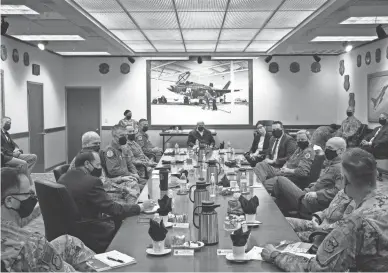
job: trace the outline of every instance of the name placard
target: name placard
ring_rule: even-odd
[[[188,249],[175,249],[174,252],[174,256],[194,256],[194,250]]]
[[[232,249],[217,249],[217,255],[220,256],[224,256],[230,253],[233,253]]]
[[[173,226],[173,228],[183,228],[188,229],[189,227],[189,223],[174,223]]]

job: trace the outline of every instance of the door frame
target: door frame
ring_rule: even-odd
[[[100,118],[99,131],[100,138],[102,138],[101,133],[102,135],[102,124],[101,126],[102,120],[102,97],[101,86],[65,86],[65,125],[66,131],[65,138],[66,156],[66,160],[67,164],[69,164],[68,159],[68,136],[69,132],[68,127],[67,113],[68,107],[68,89],[76,88],[93,89],[98,89],[99,96],[100,100],[99,107],[99,114]]]
[[[43,103],[42,101],[43,109],[42,108],[43,116],[43,132],[41,133],[45,133],[45,116],[44,105],[45,107],[44,100],[44,84],[39,82],[29,81],[27,81],[27,86],[26,84],[27,90],[27,112],[29,117],[30,104],[29,106],[29,98],[30,94],[29,93],[28,86],[29,82],[31,84],[41,85],[42,87],[42,97]],[[43,163],[44,173],[46,169],[45,164],[45,134],[43,134]],[[29,142],[29,154],[31,150],[31,133],[30,135],[31,129],[30,127],[31,125],[29,121],[29,118],[28,116],[28,120]]]

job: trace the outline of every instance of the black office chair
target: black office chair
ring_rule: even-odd
[[[313,232],[312,232],[309,237],[309,242],[313,244],[310,251],[311,254],[316,254],[317,251],[319,247],[325,238],[331,231],[325,230],[318,230]]]
[[[54,176],[56,181],[58,181],[61,176],[67,172],[70,166],[70,164],[63,164],[65,165],[61,165],[53,169]]]

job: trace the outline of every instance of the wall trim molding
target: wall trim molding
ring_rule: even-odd
[[[61,165],[63,165],[67,163],[66,161],[62,162],[61,162],[51,167],[47,168],[45,168],[45,172],[49,172],[53,170],[55,168]]]
[[[223,129],[234,130],[249,129],[253,129],[256,127],[253,125],[237,125],[233,126],[229,125],[213,125],[211,126],[206,126],[206,128],[211,129]],[[325,125],[285,125],[284,123],[284,128],[287,129],[316,129],[321,126],[329,126],[329,124]],[[174,125],[168,125],[164,126],[160,125],[152,125],[154,126],[149,126],[149,130],[161,130],[166,129]],[[196,126],[194,125],[178,125],[181,126],[183,130],[184,129],[192,129]],[[102,126],[102,130],[111,130],[113,126]]]
[[[45,133],[52,133],[66,130],[66,126],[62,126],[58,127],[55,127],[47,129],[44,130]]]
[[[10,134],[12,139],[17,139],[29,137],[29,133],[28,131],[26,132],[22,132],[18,133]]]

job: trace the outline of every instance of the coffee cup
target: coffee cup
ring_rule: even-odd
[[[156,253],[160,253],[164,251],[165,247],[165,240],[161,241],[153,241],[153,251]]]

